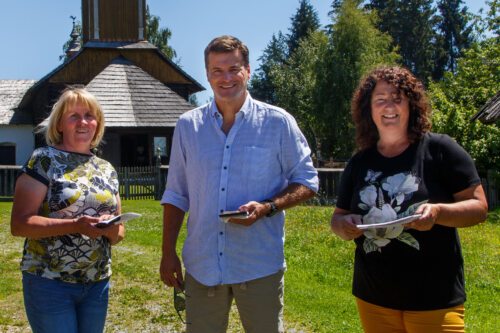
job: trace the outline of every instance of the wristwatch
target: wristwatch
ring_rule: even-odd
[[[270,207],[270,211],[267,215],[266,213],[266,217],[270,217],[273,216],[279,212],[279,211],[274,201],[270,199],[265,199],[267,200],[264,200],[260,203],[269,203]]]

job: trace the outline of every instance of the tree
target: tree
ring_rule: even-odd
[[[260,65],[255,72],[250,81],[249,90],[254,97],[262,101],[272,104],[277,104],[275,85],[270,76],[271,69],[279,68],[285,64],[295,51],[302,40],[306,38],[320,27],[319,20],[317,13],[313,6],[309,2],[309,0],[300,0],[298,9],[295,14],[291,19],[290,35],[284,36],[281,31],[273,35],[271,40],[264,51],[262,56],[259,59]]]
[[[318,88],[318,74],[322,70],[321,66],[324,58],[328,51],[328,38],[324,32],[318,31],[312,33],[306,38],[301,39],[295,51],[286,64],[282,66],[277,66],[271,67],[269,74],[270,81],[274,83],[276,103],[294,115],[300,127],[303,131],[313,151],[317,153],[317,139],[322,130],[324,120],[318,118],[318,106],[314,98],[315,92]]]
[[[438,43],[438,37],[434,29],[437,23],[436,11],[432,6],[432,0],[371,0],[367,6],[370,9],[376,10],[380,18],[376,26],[383,32],[387,32],[393,39],[394,45],[398,47],[402,58],[402,64],[409,69],[417,76],[425,82],[432,76],[434,67],[434,59],[443,56]]]
[[[271,79],[270,74],[273,68],[282,66],[286,62],[288,50],[286,38],[280,31],[277,35],[273,35],[271,40],[268,44],[262,55],[258,59],[261,64],[252,76],[250,81],[249,90],[252,96],[257,99],[272,104],[276,104],[277,102],[275,91],[275,84]]]
[[[483,171],[489,169],[500,169],[500,129],[497,124],[485,125],[478,121],[470,122],[470,119],[486,102],[490,98],[500,90],[500,40],[496,36],[477,43],[463,52],[463,57],[458,60],[455,73],[447,72],[441,82],[431,84],[429,89],[433,107],[433,129],[437,132],[445,133],[456,139],[474,159],[478,168]]]
[[[300,41],[304,38],[306,38],[313,32],[319,29],[320,25],[318,16],[317,12],[308,0],[300,0],[299,7],[294,15],[291,19],[291,24],[290,33],[287,40],[288,46],[288,54],[292,55],[293,53],[299,45]]]
[[[176,57],[176,53],[174,49],[168,44],[168,42],[172,35],[172,33],[170,29],[166,27],[162,28],[159,27],[160,18],[154,15],[150,15],[149,6],[146,6],[146,33],[147,39],[150,43],[154,45],[160,49],[167,58],[172,60]]]
[[[441,55],[436,57],[436,64],[433,76],[436,79],[440,79],[445,71],[449,71],[454,72],[456,68],[456,64],[457,60],[461,55],[462,50],[468,48],[471,44],[473,40],[472,35],[472,25],[468,25],[470,16],[462,0],[440,0],[437,5],[441,15],[438,19],[437,27],[440,31],[439,38],[440,49],[444,51]]]
[[[330,46],[325,55],[318,73],[317,86],[314,97],[317,121],[321,122],[321,128],[318,135],[323,153],[338,159],[346,159],[351,156],[354,146],[354,130],[350,114],[350,102],[354,91],[361,77],[376,65],[387,64],[393,64],[400,59],[392,45],[390,36],[381,32],[376,28],[377,20],[375,13],[368,13],[359,8],[360,2],[355,0],[345,0],[338,9],[332,15],[333,23],[330,29]]]

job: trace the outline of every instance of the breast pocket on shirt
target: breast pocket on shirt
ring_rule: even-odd
[[[278,164],[276,159],[273,155],[271,149],[253,146],[249,146],[244,149],[245,155],[243,161],[244,161],[243,168],[243,175],[245,176],[247,185],[248,193],[251,198],[255,198],[268,195],[267,193],[271,187],[273,178]]]

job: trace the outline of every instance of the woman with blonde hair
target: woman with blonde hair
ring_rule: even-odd
[[[46,131],[46,139],[48,146],[36,149],[29,160],[22,168],[22,173],[16,183],[11,220],[11,231],[14,236],[25,237],[24,249],[21,264],[25,309],[33,332],[81,332],[90,333],[103,331],[107,311],[109,283],[111,272],[111,246],[122,240],[124,236],[124,226],[120,224],[99,228],[95,224],[120,213],[121,208],[116,172],[110,163],[94,155],[91,150],[98,146],[103,136],[105,124],[102,110],[96,98],[84,89],[70,88],[64,91],[52,109]]]

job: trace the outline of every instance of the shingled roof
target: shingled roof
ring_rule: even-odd
[[[492,98],[487,101],[485,105],[481,108],[479,112],[474,115],[471,119],[471,121],[478,119],[485,124],[490,124],[496,122],[500,117],[500,90]]]
[[[120,57],[115,59],[86,86],[87,90],[95,95],[101,104],[105,117],[107,127],[174,127],[181,114],[193,108],[188,102],[161,82],[157,80],[127,59]]]
[[[17,109],[25,93],[37,80],[0,80],[0,125],[9,125],[32,124],[32,120],[31,115],[23,110]]]

